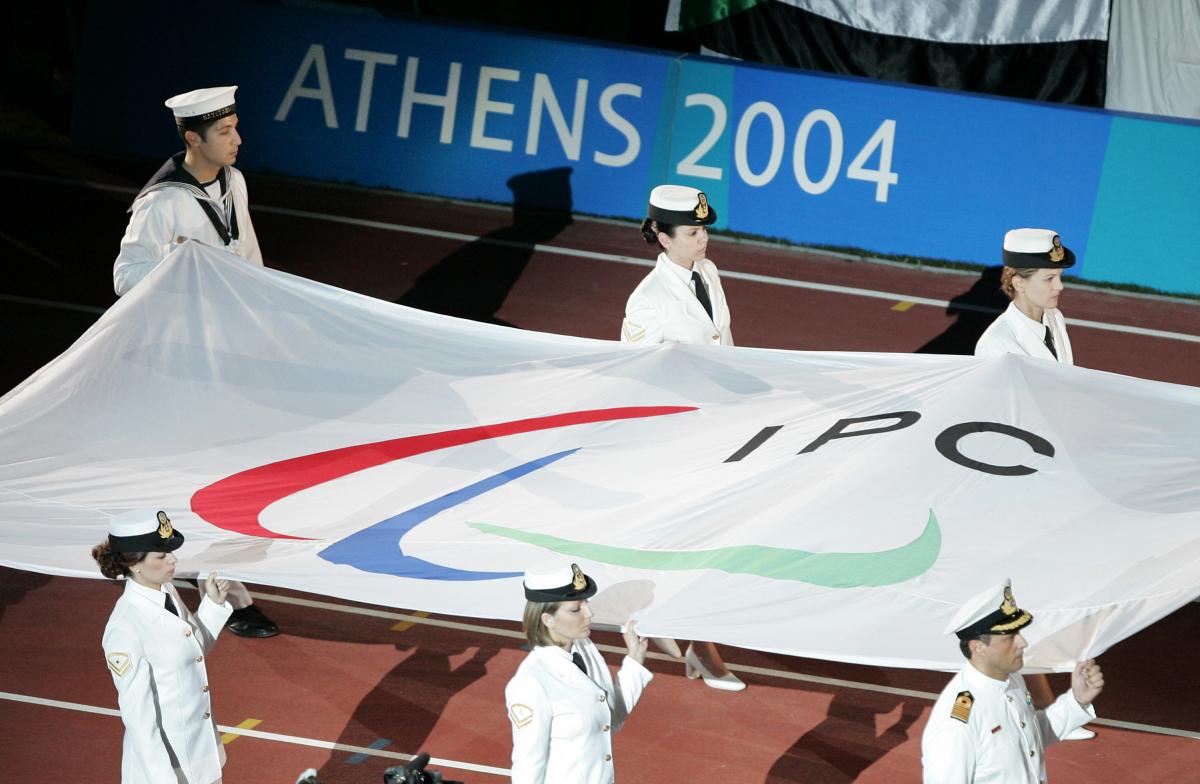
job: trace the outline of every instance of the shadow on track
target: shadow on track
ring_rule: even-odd
[[[991,266],[984,269],[977,280],[964,292],[951,299],[946,310],[946,315],[955,319],[944,331],[917,349],[915,353],[973,355],[976,343],[986,328],[1009,304],[1009,300],[1000,289],[1001,266]]]
[[[41,573],[5,568],[3,572],[3,578],[0,582],[0,620],[2,620],[8,607],[18,604],[29,594],[46,585],[52,580],[51,576]]]
[[[413,287],[398,300],[400,304],[432,312],[488,323],[514,326],[496,316],[532,258],[535,244],[548,242],[572,223],[571,169],[566,166],[516,175],[506,182],[513,193],[513,225],[490,232],[442,259],[419,277]]]
[[[861,773],[894,749],[908,740],[910,730],[929,703],[922,700],[880,693],[855,693],[839,690],[834,692],[825,719],[798,739],[795,744],[776,760],[767,777],[766,782],[821,782],[825,784],[840,784],[855,781]],[[896,719],[885,719],[885,726],[878,735],[876,727],[878,719],[898,711]]]
[[[450,702],[457,694],[488,675],[487,664],[501,649],[499,641],[484,640],[479,644],[465,644],[458,635],[449,639],[423,637],[419,646],[397,643],[396,648],[402,659],[361,701],[340,734],[337,742],[358,746],[369,746],[407,753],[425,750],[437,755],[437,748],[427,748],[427,740]],[[348,765],[361,761],[354,756],[335,751],[321,771],[321,779],[345,776]],[[470,728],[464,727],[459,731],[470,732]],[[366,770],[362,780],[376,780],[365,776]]]

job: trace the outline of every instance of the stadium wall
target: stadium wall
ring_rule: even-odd
[[[135,0],[119,4],[89,3],[91,17],[77,78],[72,137],[81,146],[115,152],[166,155],[179,148],[164,98],[198,87],[237,83],[243,169],[510,204],[509,177],[531,171],[568,166],[574,211],[640,219],[650,186],[669,180],[706,190],[721,216],[717,227],[791,242],[995,265],[1005,229],[1021,226],[1054,227],[1080,259],[1071,273],[1081,279],[1140,285],[1168,292],[1200,294],[1200,124],[786,70],[737,62],[473,28],[227,0],[205,4],[207,25],[181,24],[175,4]]]

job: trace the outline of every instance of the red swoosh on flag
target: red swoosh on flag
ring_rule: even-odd
[[[259,514],[269,505],[289,495],[344,476],[389,462],[442,449],[506,436],[574,425],[666,415],[696,410],[690,406],[651,406],[647,407],[625,407],[572,412],[412,436],[340,448],[283,460],[242,471],[217,481],[197,491],[191,499],[192,510],[203,519],[222,529],[266,538],[304,540],[308,538],[276,533],[259,524]]]

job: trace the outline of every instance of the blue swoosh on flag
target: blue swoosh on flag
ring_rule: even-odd
[[[346,565],[371,573],[430,580],[461,581],[490,580],[522,576],[520,572],[485,572],[461,570],[433,563],[404,553],[400,540],[405,534],[437,514],[553,463],[576,452],[576,448],[537,459],[479,481],[391,517],[362,530],[320,551],[317,555],[331,563]]]

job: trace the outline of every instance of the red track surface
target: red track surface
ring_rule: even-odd
[[[285,604],[267,598],[258,600],[285,632],[277,638],[250,641],[223,634],[209,661],[217,720],[225,726],[259,718],[257,730],[366,747],[382,738],[391,741],[383,750],[413,753],[422,748],[442,758],[507,768],[509,727],[503,708],[503,687],[523,656],[517,638],[419,625],[400,631],[395,621]],[[750,688],[739,694],[718,693],[683,677],[680,665],[656,660],[650,664],[656,677],[629,724],[615,739],[621,777],[661,781],[800,782],[919,782],[920,737],[931,703],[928,699],[788,680],[783,677],[742,673]],[[118,586],[0,569],[0,646],[4,652],[0,691],[96,706],[115,707],[115,694],[98,644]],[[1102,660],[1109,685],[1097,704],[1102,717],[1200,732],[1200,714],[1192,697],[1200,686],[1191,651],[1200,635],[1200,605],[1192,604],[1111,650]],[[120,719],[0,700],[4,771],[14,781],[115,780],[119,771]],[[1200,760],[1200,740],[1100,727],[1096,741],[1055,745],[1047,755],[1053,782],[1191,781]],[[299,771],[313,765],[326,783],[376,782],[391,761],[374,758],[352,765],[352,754],[242,736],[228,746],[227,782],[292,782]],[[735,664],[923,692],[937,692],[948,677],[939,673],[841,665],[726,648],[726,659]],[[489,784],[503,777],[458,771],[466,781]],[[515,631],[515,624],[471,622],[478,626]],[[1065,676],[1051,677],[1057,691],[1066,688]],[[599,642],[617,643],[614,635],[597,635]],[[302,595],[271,589],[268,593],[293,597]]]
[[[270,266],[394,301],[403,299],[527,328],[601,338],[616,336],[625,298],[645,272],[642,267],[511,246],[521,242],[650,259],[634,227],[580,220],[568,226],[514,218],[510,211],[251,177],[253,204],[491,238],[476,243],[260,210],[254,220]],[[396,620],[307,607],[266,598],[259,601],[285,633],[267,641],[224,636],[210,660],[217,720],[227,726],[257,718],[262,731],[365,747],[386,738],[385,751],[417,753],[501,768],[508,767],[509,731],[503,708],[502,689],[523,655],[514,637],[422,624],[396,631]],[[728,649],[727,660],[777,674],[743,673],[751,688],[740,694],[718,693],[683,678],[679,664],[655,660],[656,679],[615,745],[621,780],[772,782],[919,782],[919,743],[929,699],[786,678],[790,672],[923,692],[938,692],[945,674],[851,666]],[[894,300],[727,279],[738,344],[819,350],[915,351],[925,346],[969,345],[987,319],[925,305],[893,310],[906,296],[950,300],[969,290],[978,277],[823,258],[788,250],[714,240],[709,254],[723,270],[893,293]],[[71,185],[72,180],[137,188],[156,163],[32,150],[9,165],[35,178],[6,176],[5,185],[23,197],[2,217],[7,296],[105,307],[112,302],[110,271],[130,195]],[[115,707],[115,694],[98,644],[117,586],[0,570],[0,691],[91,706]],[[1098,704],[1100,717],[1200,733],[1195,645],[1200,636],[1200,605],[1192,604],[1110,651],[1102,660],[1109,685]],[[0,699],[0,767],[12,781],[116,780],[122,727],[118,718]],[[1058,745],[1047,755],[1054,782],[1190,781],[1200,765],[1200,740],[1100,726],[1096,741]],[[1078,365],[1200,386],[1200,343],[1071,327]],[[389,761],[374,756],[352,765],[352,753],[241,736],[228,747],[227,782],[288,782],[304,767],[318,766],[326,783],[378,781]],[[67,346],[96,315],[10,299],[0,302],[0,348],[6,355],[0,389],[12,386]],[[1200,335],[1200,306],[1068,289],[1062,305],[1068,317]],[[447,774],[473,782],[503,781],[502,777],[445,768]],[[513,625],[467,621],[475,626],[513,631]]]

